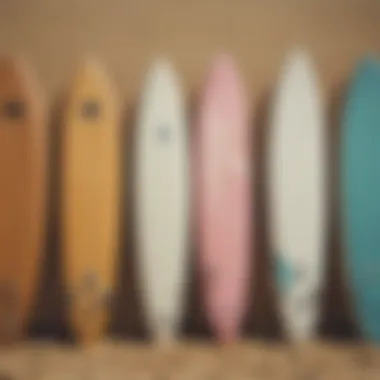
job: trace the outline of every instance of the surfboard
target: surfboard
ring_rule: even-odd
[[[380,266],[380,234],[377,227],[377,221],[380,216],[380,178],[378,174],[378,163],[380,159],[379,143],[380,139],[380,62],[375,59],[368,58],[360,61],[355,69],[347,91],[342,118],[341,143],[341,179],[343,243],[345,252],[345,263],[348,287],[351,291],[353,308],[360,330],[366,340],[376,343],[380,343],[380,278],[378,274]]]
[[[200,99],[196,125],[196,135],[194,147],[194,173],[196,188],[197,223],[199,256],[199,267],[204,305],[209,325],[219,341],[227,342],[237,339],[248,301],[247,294],[250,273],[252,232],[251,227],[251,200],[253,195],[251,187],[252,169],[250,164],[251,156],[251,138],[249,120],[249,109],[247,97],[238,69],[232,58],[226,55],[216,57],[209,70]]]
[[[31,68],[21,60],[10,58],[0,58],[0,228],[0,342],[5,343],[14,342],[22,337],[34,299],[44,244],[46,194],[46,177],[47,125],[41,92]]]
[[[293,341],[303,341],[312,339],[315,335],[320,313],[325,261],[324,246],[326,218],[325,213],[326,194],[325,189],[325,127],[323,103],[316,73],[312,59],[307,52],[299,50],[289,53],[282,69],[272,105],[267,148],[268,180],[268,198],[270,247],[274,266],[274,276],[278,297],[278,309],[284,332],[287,338]]]
[[[100,339],[104,333],[109,319],[110,305],[114,288],[118,244],[120,197],[120,147],[119,112],[116,94],[109,77],[99,62],[95,60],[88,60],[79,67],[68,94],[62,129],[62,178],[61,183],[62,205],[61,210],[62,254],[65,285],[67,293],[69,321],[74,335],[79,342],[86,344]]]
[[[171,63],[164,59],[158,59],[152,64],[145,81],[138,115],[136,135],[135,191],[136,197],[136,219],[138,254],[138,269],[142,299],[148,329],[157,342],[172,341],[178,334],[184,310],[184,299],[188,277],[188,215],[189,209],[188,186],[188,143],[185,106],[181,86]]]

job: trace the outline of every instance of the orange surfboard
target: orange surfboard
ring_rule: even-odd
[[[26,64],[11,58],[2,58],[0,62],[0,339],[1,343],[9,343],[21,339],[34,298],[41,253],[43,249],[45,218],[46,186],[46,163],[47,127],[42,99],[35,79]]]
[[[89,343],[100,339],[106,328],[109,317],[109,304],[113,292],[118,244],[120,161],[119,113],[115,92],[105,71],[96,61],[86,61],[79,69],[72,84],[64,116],[62,140],[62,249],[65,282],[68,294],[68,303],[69,317],[73,333],[79,342]]]

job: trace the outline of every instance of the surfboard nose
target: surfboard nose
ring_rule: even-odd
[[[312,65],[312,60],[310,54],[308,50],[304,48],[299,46],[295,46],[295,47],[287,52],[286,56],[285,57],[285,65],[287,64],[292,65],[296,65],[298,70],[301,66],[308,66]]]
[[[240,81],[237,74],[239,71],[236,63],[232,57],[225,53],[223,53],[215,57],[210,67],[210,72],[209,81],[217,85],[217,84],[230,87],[232,85],[234,88]],[[230,91],[228,92],[232,93],[235,91]]]
[[[158,88],[164,85],[166,86],[176,84],[176,79],[174,73],[174,68],[170,61],[164,57],[158,57],[152,64],[148,71],[146,82],[152,84],[150,85]]]
[[[214,67],[215,73],[222,75],[227,75],[237,69],[236,64],[234,60],[229,54],[225,53],[219,53],[214,59],[213,65]]]
[[[234,58],[229,55],[224,53],[216,56],[210,65],[208,74],[206,77],[205,90],[203,94],[204,101],[201,103],[203,107],[207,109],[209,108],[208,104],[212,102],[211,108],[219,106],[221,114],[226,115],[230,118],[232,123],[234,123],[241,118],[246,118],[248,103],[245,89],[238,66]]]
[[[312,82],[312,86],[316,86],[315,71],[314,64],[312,58],[307,50],[300,48],[296,47],[287,54],[284,64],[282,72],[282,77],[287,78],[288,83],[294,83],[297,79],[302,81],[304,83],[308,83]]]

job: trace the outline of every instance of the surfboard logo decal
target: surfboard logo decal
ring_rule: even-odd
[[[8,101],[3,105],[3,114],[8,120],[17,121],[21,119],[24,116],[26,112],[26,108],[24,102],[19,100],[13,99]]]
[[[156,131],[158,140],[163,143],[168,143],[169,140],[170,142],[171,136],[171,127],[166,124],[162,124],[160,125],[159,125]]]
[[[83,290],[87,292],[91,292],[97,289],[98,285],[98,277],[96,272],[86,272],[83,277],[82,279],[81,286],[82,290]]]
[[[94,272],[86,272],[80,282],[75,289],[73,289],[67,294],[71,302],[75,302],[81,310],[85,313],[95,312],[100,310],[105,307],[110,307],[113,299],[113,290],[109,287],[103,287],[99,282],[98,275]]]
[[[81,106],[81,110],[80,111],[83,118],[90,121],[98,119],[100,114],[100,107],[99,103],[95,100],[94,99],[90,99],[85,101],[84,101]]]

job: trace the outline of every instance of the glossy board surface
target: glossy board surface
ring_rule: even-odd
[[[347,282],[352,299],[352,304],[359,327],[363,334],[365,339],[379,343],[380,339],[380,245],[380,236],[378,222],[380,215],[380,175],[379,170],[380,150],[380,64],[378,60],[368,58],[361,61],[355,69],[346,97],[342,120],[341,141],[341,179],[343,241],[345,256]]]
[[[325,163],[326,153],[324,109],[315,67],[311,57],[303,50],[289,52],[281,72],[271,111],[268,139],[268,199],[270,244],[274,267],[274,276],[278,297],[278,310],[286,337],[294,341],[313,339],[317,329],[321,307],[321,295],[324,283],[326,212]]]
[[[61,185],[62,251],[63,267],[71,327],[76,338],[83,343],[97,341],[105,332],[110,312],[109,308],[114,288],[119,239],[120,209],[120,149],[121,143],[119,111],[115,91],[108,76],[100,64],[94,60],[88,60],[78,69],[69,92],[66,106],[62,131],[62,180]]]
[[[0,62],[0,342],[10,342],[21,338],[34,297],[44,244],[46,197],[46,180],[47,126],[41,94],[34,76],[29,67],[19,60],[2,58]]]
[[[231,57],[224,55],[216,58],[209,71],[199,104],[198,117],[195,133],[193,170],[196,186],[195,192],[197,209],[196,228],[199,234],[199,265],[201,280],[201,290],[209,323],[217,338],[223,341],[230,341],[237,338],[248,303],[247,294],[252,252],[250,243],[253,239],[251,225],[251,209],[253,194],[251,190],[251,182],[253,167],[251,163],[250,146],[252,145],[249,121],[247,96],[237,67]]]
[[[172,65],[169,61],[162,59],[154,62],[148,73],[143,90],[136,128],[136,150],[135,185],[138,251],[137,256],[139,279],[147,325],[153,337],[159,341],[169,341],[177,336],[181,324],[185,306],[185,299],[190,270],[188,243],[188,215],[189,211],[188,186],[188,144],[185,105],[179,81]]]

